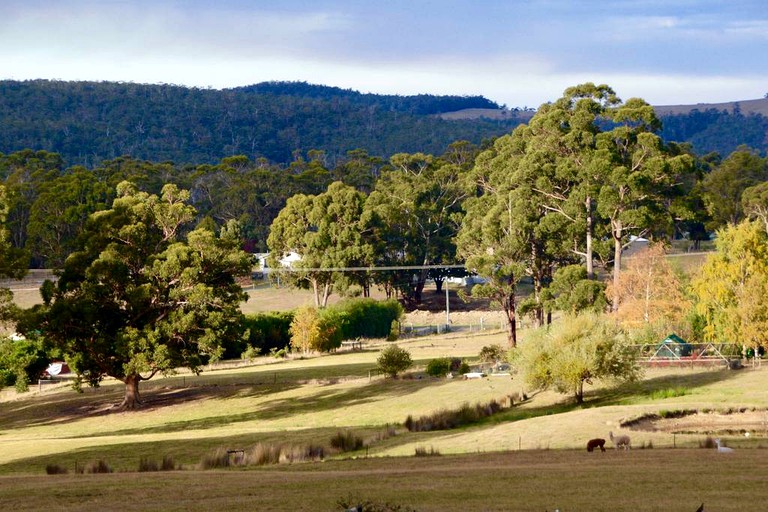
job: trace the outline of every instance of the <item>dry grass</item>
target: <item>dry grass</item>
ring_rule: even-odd
[[[409,506],[418,511],[444,511],[462,510],[507,511],[578,510],[594,512],[653,511],[694,511],[703,501],[705,509],[725,512],[759,508],[768,498],[768,486],[763,485],[764,452],[746,449],[729,455],[698,449],[638,450],[628,452],[534,451],[388,459],[365,459],[289,465],[244,471],[137,473],[102,475],[59,475],[47,477],[0,477],[0,495],[6,508],[13,510],[103,511],[108,509],[181,511],[186,510],[290,510],[295,511],[340,510],[335,503],[348,496]]]

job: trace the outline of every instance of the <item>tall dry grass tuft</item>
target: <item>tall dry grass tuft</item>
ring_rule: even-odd
[[[410,414],[406,419],[404,425],[410,432],[421,432],[437,430],[447,430],[478,422],[482,419],[493,415],[501,411],[503,408],[500,403],[492,399],[489,403],[472,406],[465,403],[459,409],[453,410],[444,409],[433,414],[414,419]]]
[[[113,472],[112,468],[110,467],[108,463],[102,460],[94,461],[86,465],[84,472],[88,474],[109,473]]]

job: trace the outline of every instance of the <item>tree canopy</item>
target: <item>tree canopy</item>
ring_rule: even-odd
[[[246,298],[236,278],[250,271],[250,257],[239,249],[239,235],[235,224],[229,223],[218,235],[204,228],[188,231],[195,212],[187,203],[189,194],[173,185],[165,185],[161,197],[138,191],[134,185],[124,182],[119,185],[111,208],[92,214],[83,228],[83,246],[67,258],[57,283],[46,282],[41,290],[45,304],[34,309],[21,324],[27,333],[37,330],[63,352],[79,380],[96,386],[107,375],[125,383],[124,409],[140,406],[139,383],[159,373],[167,374],[184,365],[197,373],[203,364],[219,357],[223,338],[238,335],[236,327],[240,317],[239,303]]]

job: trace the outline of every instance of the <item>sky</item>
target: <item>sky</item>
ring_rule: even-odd
[[[567,87],[586,82],[610,85],[623,100],[639,96],[654,105],[712,103],[763,98],[768,92],[768,3],[764,0],[185,0],[1,0],[0,5],[0,79],[45,79],[161,83],[218,89],[271,81],[300,81],[380,94],[435,94],[480,95],[510,107],[533,107],[559,98]]]

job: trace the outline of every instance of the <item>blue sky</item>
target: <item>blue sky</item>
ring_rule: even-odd
[[[215,0],[1,0],[0,5],[0,79],[42,79],[124,81],[224,88],[272,80],[296,80],[386,94],[480,94],[508,106],[533,107],[558,98],[566,87],[588,81],[611,84],[621,98],[640,97],[655,105],[705,103],[762,98],[768,91],[768,6],[764,0],[532,0],[526,1],[504,0]]]

